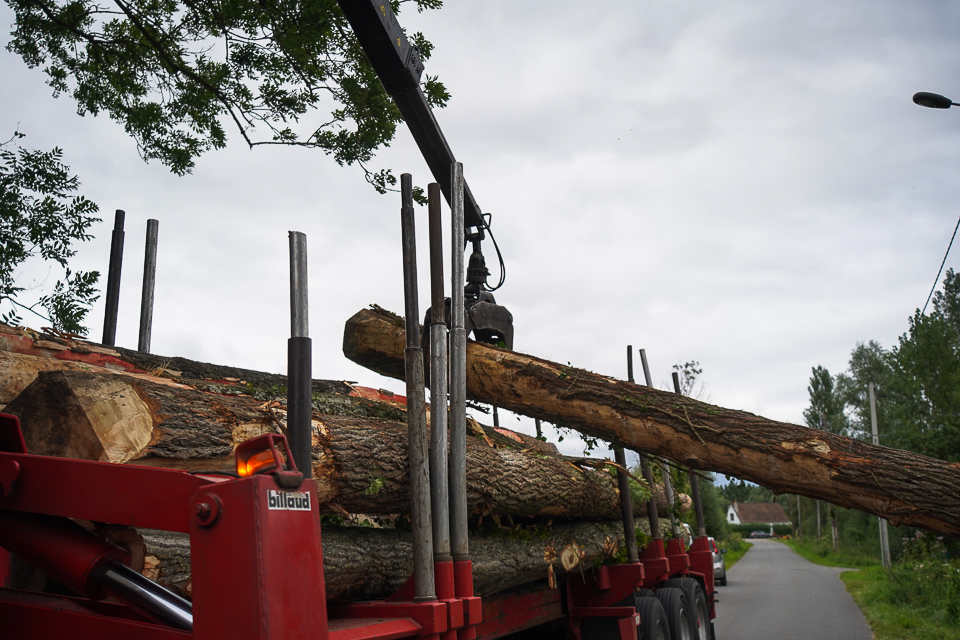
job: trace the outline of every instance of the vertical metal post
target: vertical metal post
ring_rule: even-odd
[[[312,478],[312,344],[308,334],[307,246],[305,233],[289,231],[290,278],[290,302],[291,336],[288,341],[287,420],[291,452],[298,469],[308,478]]]
[[[705,524],[703,510],[699,488],[699,478],[694,469],[688,469],[688,478],[691,488],[691,496],[694,505],[697,525],[697,535],[700,537],[706,536]],[[675,393],[681,395],[681,390],[678,372],[674,371],[672,375]]]
[[[113,230],[108,275],[108,279],[105,303],[105,311],[102,344],[110,346],[115,346],[118,312],[124,238],[124,222],[125,214],[124,210],[116,209],[115,214],[115,225]]]
[[[632,500],[628,475],[622,470],[618,468],[617,475],[621,512],[623,522],[627,555],[627,562],[639,562]],[[615,461],[621,468],[626,468],[626,459],[624,449],[620,447],[615,447]]]
[[[156,266],[158,235],[158,219],[148,219],[147,224],[141,306],[138,347],[138,351],[146,353],[150,352],[156,272]]]
[[[657,539],[661,539],[659,519],[655,497],[652,496],[647,502],[647,511],[651,532],[651,537]],[[641,454],[640,459],[641,470],[645,481],[652,491],[655,485],[652,469],[646,456]]]
[[[819,499],[815,501],[816,507],[817,529],[817,538],[819,541],[822,537],[821,516],[820,501]]]
[[[614,445],[614,455],[616,464],[623,469],[617,469],[617,477],[621,516],[623,522],[627,555],[627,561],[631,563],[639,561],[632,499],[628,477],[624,470],[626,466],[626,458],[624,449]],[[628,345],[628,375],[632,376],[632,360],[631,347]]]
[[[801,502],[801,496],[797,494],[797,535],[798,539],[802,540],[802,525]],[[773,533],[773,526],[771,523],[771,533]]]
[[[667,502],[672,534],[674,538],[680,538],[680,531],[672,507],[674,500],[674,495],[669,466],[663,461],[659,460],[664,487],[665,498]],[[652,388],[652,380],[644,348],[640,349],[639,352],[644,373],[646,385]]]
[[[431,412],[430,447],[430,470],[434,555],[434,562],[447,562],[451,560],[450,545],[448,454],[447,411],[447,337],[448,331],[445,318],[443,245],[441,211],[441,192],[438,184],[432,182],[428,187],[428,207],[431,291],[430,346],[430,390]],[[442,581],[438,579],[437,589],[441,588]]]
[[[646,505],[652,538],[657,539],[661,538],[660,533],[659,519],[655,497],[651,496]],[[640,466],[644,479],[652,491],[655,485],[651,467],[646,455],[638,453]],[[633,367],[632,345],[628,345],[628,382],[634,382]],[[644,370],[646,382],[649,387],[650,376],[645,357],[645,351],[640,349],[641,357],[641,362]]]
[[[411,516],[414,544],[414,600],[418,602],[436,600],[433,567],[433,547],[431,517],[429,467],[424,394],[424,378],[423,355],[420,339],[415,230],[411,175],[404,173],[401,177],[401,193],[402,199],[401,216],[405,312],[406,347],[404,352],[407,401],[408,439],[408,452],[411,499]]]
[[[452,199],[451,204],[452,230],[451,325],[450,342],[450,477],[451,549],[455,567],[456,593],[458,597],[473,597],[472,563],[470,559],[467,526],[466,455],[466,357],[464,252],[465,242],[463,165],[454,162],[451,166]],[[464,637],[472,634],[465,632]]]
[[[891,562],[888,535],[887,520],[880,518],[879,524],[880,528],[881,558],[883,567],[888,568],[891,566]],[[879,439],[876,412],[875,393],[875,386],[873,382],[870,382],[868,387],[871,417],[872,439],[874,445],[879,445]]]

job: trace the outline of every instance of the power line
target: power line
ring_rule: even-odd
[[[939,279],[953,243],[957,233],[958,228],[960,228],[960,217],[955,228],[949,244],[932,288],[921,313],[923,315],[929,303]]]

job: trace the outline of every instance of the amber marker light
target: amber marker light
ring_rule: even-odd
[[[237,471],[240,476],[245,477],[277,468],[277,464],[273,456],[273,451],[269,449],[260,452],[254,455],[245,461],[237,460]]]
[[[236,469],[238,476],[247,477],[257,474],[268,472],[284,473],[284,469],[291,464],[287,442],[284,436],[277,434],[265,434],[241,443],[235,451]]]

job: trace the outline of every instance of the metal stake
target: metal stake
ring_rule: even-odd
[[[695,510],[697,525],[697,535],[700,537],[706,536],[705,522],[699,488],[699,478],[693,469],[688,469],[688,478],[691,488],[692,498]],[[675,393],[681,394],[681,390],[678,372],[674,371],[672,375]]]
[[[618,488],[622,519],[624,528],[627,557],[627,562],[639,562],[632,500],[628,475],[622,470],[626,468],[625,450],[621,447],[614,447],[614,455],[616,464],[620,467],[617,471]],[[628,377],[632,377],[632,346],[628,346]]]
[[[466,339],[464,309],[464,254],[463,179],[461,163],[454,163],[451,167],[452,172],[453,196],[451,205],[452,223],[452,254],[451,305],[452,312],[450,336],[450,469],[451,549],[454,560],[469,560],[469,546],[467,534],[466,473]]]
[[[112,238],[105,306],[105,312],[102,345],[115,346],[118,312],[124,238],[124,225],[125,211],[117,209],[115,213],[115,223]]]
[[[295,231],[289,231],[291,335],[288,341],[288,377],[287,420],[289,440],[292,456],[298,469],[308,478],[312,478],[312,345],[308,333],[307,247],[305,234]]]
[[[411,516],[414,544],[414,600],[419,602],[436,600],[433,560],[428,444],[424,398],[424,383],[423,352],[420,342],[415,230],[411,175],[404,173],[401,177],[402,206],[401,211],[405,313],[406,347],[404,352],[407,397],[408,439],[408,452],[411,492]]]
[[[445,318],[441,207],[441,195],[438,183],[430,183],[428,187],[429,238],[431,282],[430,369],[431,428],[430,433],[430,472],[433,522],[434,562],[450,561],[450,530],[447,415],[447,337],[448,331]]]
[[[669,467],[661,460],[659,462],[663,479],[665,498],[669,506],[668,511],[670,515],[671,529],[674,538],[680,537],[680,533],[672,507],[674,500],[674,496]],[[639,352],[644,373],[646,385],[652,388],[652,380],[644,348],[640,349]]]
[[[148,219],[147,224],[141,307],[138,348],[140,352],[149,353],[151,340],[155,283],[158,234],[158,219]]]

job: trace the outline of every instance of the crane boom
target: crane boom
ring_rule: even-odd
[[[452,151],[420,87],[420,78],[424,67],[418,51],[407,39],[388,2],[381,0],[337,0],[383,86],[395,101],[425,160],[448,203],[451,201],[451,180],[450,167],[456,161]],[[468,185],[464,183],[464,215],[466,227],[476,227],[482,238],[484,225],[482,213]]]

